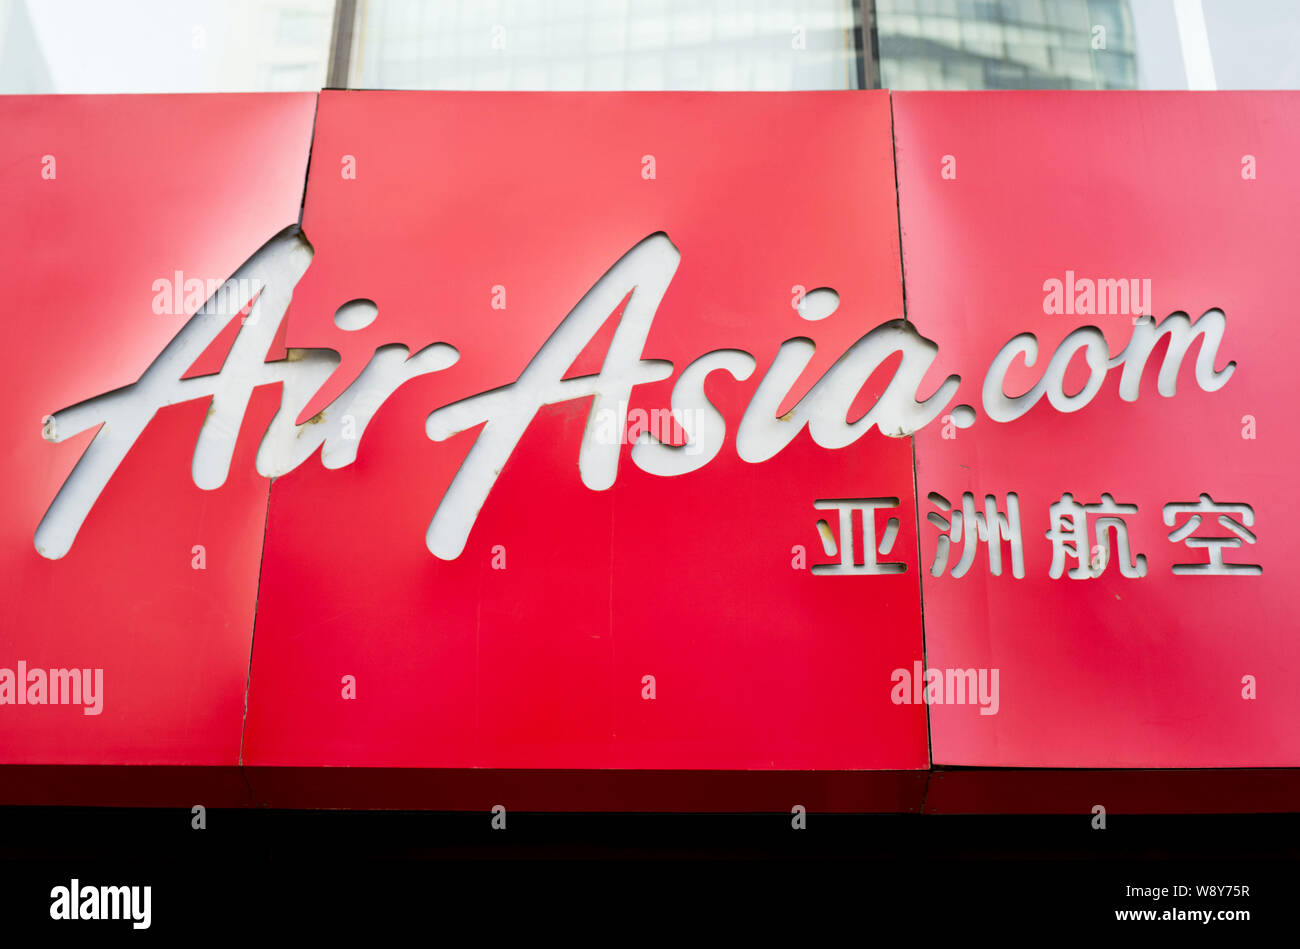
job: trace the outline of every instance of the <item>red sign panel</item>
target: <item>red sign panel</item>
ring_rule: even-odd
[[[5,183],[0,192],[0,271],[6,290],[7,336],[0,353],[0,372],[8,382],[2,412],[7,487],[0,514],[4,615],[0,630],[0,761],[11,764],[148,764],[231,765],[237,764],[268,487],[252,466],[258,436],[251,430],[226,443],[233,456],[225,482],[200,488],[191,477],[196,438],[212,406],[201,394],[172,405],[155,395],[153,363],[219,285],[269,236],[297,221],[316,97],[310,95],[0,97],[0,161]],[[265,421],[273,410],[274,392],[258,391],[249,410],[249,422]],[[196,323],[206,331],[218,317],[199,316]]]
[[[1299,596],[1285,553],[1297,455],[1293,370],[1300,334],[1285,308],[1300,290],[1293,254],[1300,185],[1290,168],[1300,143],[1300,96],[1293,94],[895,94],[894,114],[909,319],[941,345],[935,371],[962,375],[953,410],[916,436],[928,668],[997,676],[997,708],[987,715],[951,702],[948,679],[930,711],[936,764],[1046,767],[1250,767],[1300,765],[1295,685],[1300,677]]]
[[[921,656],[910,443],[865,424],[838,432],[808,393],[853,344],[902,312],[887,98],[884,94],[422,95],[325,92],[321,97],[303,227],[316,252],[287,313],[289,347],[343,360],[315,399],[293,405],[324,453],[274,481],[262,573],[244,759],[247,764],[551,768],[894,769],[926,767],[925,709],[896,707],[875,684]],[[859,354],[849,372],[888,358],[892,337]],[[825,383],[824,405],[843,390]],[[871,384],[881,397],[885,370]]]

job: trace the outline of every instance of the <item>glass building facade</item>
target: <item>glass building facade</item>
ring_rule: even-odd
[[[1288,89],[1300,87],[1300,5],[1291,0],[970,0],[132,0],[0,0],[0,94],[315,90],[325,87],[401,89],[591,90],[655,89],[782,90],[886,87],[894,89]]]
[[[875,9],[883,86],[911,90],[939,89],[1129,89],[1137,87],[1136,49],[1132,14],[1127,0],[877,0]]]

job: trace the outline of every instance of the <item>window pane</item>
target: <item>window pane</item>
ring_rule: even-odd
[[[324,85],[335,0],[4,0],[0,0],[0,93],[127,93],[249,91],[315,91]]]
[[[859,83],[854,4],[848,0],[531,0],[358,0],[349,85],[362,88],[553,90],[684,89],[717,90],[855,88]]]
[[[1002,89],[1006,88],[1073,89],[1294,89],[1300,81],[1300,5],[1293,0],[1107,0],[876,0],[878,42],[882,85],[897,89]]]

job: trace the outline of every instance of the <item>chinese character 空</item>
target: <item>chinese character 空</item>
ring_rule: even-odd
[[[1171,569],[1174,574],[1239,575],[1262,575],[1262,566],[1257,564],[1228,564],[1223,561],[1223,547],[1237,548],[1246,543],[1256,544],[1256,535],[1247,528],[1254,525],[1254,509],[1247,504],[1214,502],[1209,494],[1201,493],[1197,502],[1170,502],[1163,507],[1163,517],[1165,526],[1173,526],[1179,515],[1190,515],[1187,521],[1168,535],[1172,542],[1183,541],[1188,547],[1208,549],[1208,563],[1174,564]],[[1191,537],[1203,522],[1202,514],[1219,514],[1217,520],[1220,526],[1235,536]],[[1227,515],[1240,514],[1241,522]]]

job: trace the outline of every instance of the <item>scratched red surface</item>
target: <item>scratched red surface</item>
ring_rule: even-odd
[[[314,459],[273,483],[262,575],[243,760],[245,764],[551,768],[905,769],[927,766],[925,710],[889,702],[889,671],[921,657],[910,442],[873,433],[841,452],[820,449],[803,433],[775,459],[755,466],[738,460],[733,439],[743,410],[783,339],[808,335],[819,349],[797,389],[804,390],[865,331],[902,313],[888,100],[884,93],[568,95],[326,92],[321,95],[303,226],[317,253],[288,311],[288,346],[336,348],[345,361],[305,418],[326,407],[382,343],[452,342],[462,353],[458,365],[398,389],[364,434],[353,466],[326,472]],[[625,446],[614,488],[593,492],[579,482],[578,449],[590,399],[542,409],[506,465],[457,561],[439,561],[425,548],[425,527],[478,432],[435,444],[424,435],[425,416],[444,403],[511,382],[583,294],[635,243],[663,230],[681,251],[681,264],[655,319],[643,356],[674,361],[674,377],[633,391],[632,406],[664,407],[677,371],[708,349],[741,348],[759,363],[745,383],[714,375],[707,389],[727,420],[727,441],[718,457],[694,474],[657,479],[632,466]],[[791,567],[795,544],[822,563],[813,501],[824,498],[897,495],[902,528],[891,558],[909,563],[900,576],[834,578]],[[832,318],[810,324],[791,308],[792,286],[835,286],[843,302]],[[359,296],[376,301],[379,318],[365,330],[343,334],[331,321],[337,306]],[[495,285],[507,287],[507,310],[489,306]],[[656,699],[641,698],[645,675],[656,678]],[[656,178],[642,178],[645,155],[655,156]],[[495,546],[505,548],[506,569],[491,567]],[[356,679],[356,699],[343,699],[341,682]]]
[[[228,483],[213,492],[200,491],[189,477],[194,445],[209,400],[196,400],[161,411],[114,475],[67,556],[53,561],[38,554],[32,538],[42,516],[94,433],[55,443],[42,439],[43,416],[136,381],[187,318],[153,313],[154,281],[183,274],[224,281],[264,240],[298,219],[315,99],[312,95],[207,96],[0,97],[0,220],[0,267],[9,331],[0,355],[7,396],[0,402],[6,487],[0,509],[0,668],[103,668],[103,712],[87,716],[80,705],[0,705],[0,762],[7,764],[136,764],[233,765],[237,763],[268,485],[252,468],[259,434],[247,429],[239,441]],[[270,419],[275,393],[255,397],[249,421]],[[194,545],[205,547],[206,570],[192,569]]]
[[[1300,291],[1295,255],[1300,183],[1292,168],[1300,143],[1300,95],[1293,93],[1039,93],[895,94],[893,102],[909,318],[941,347],[933,371],[964,376],[957,399],[979,411],[974,426],[948,439],[937,424],[916,439],[927,659],[932,668],[999,668],[1000,708],[982,716],[977,705],[936,705],[931,708],[932,748],[936,764],[1002,766],[1170,767],[1293,766],[1300,764],[1300,724],[1294,712],[1300,678],[1300,590],[1291,574],[1297,439],[1294,368],[1300,334],[1290,308]],[[1215,368],[1236,361],[1235,374],[1215,393],[1196,385],[1194,343],[1171,399],[1156,392],[1157,369],[1148,363],[1137,402],[1121,401],[1115,368],[1090,405],[1066,415],[1041,402],[1018,421],[994,423],[979,406],[985,370],[1004,343],[1020,332],[1034,332],[1041,348],[1035,367],[1015,366],[1006,387],[1012,396],[1028,389],[1067,333],[1086,324],[1102,329],[1112,357],[1125,347],[1133,328],[1131,316],[1046,314],[1043,284],[1071,269],[1079,278],[1150,278],[1154,317],[1222,309],[1227,323]],[[1009,490],[1019,494],[1025,552],[1025,579],[991,576],[984,547],[965,577],[929,576],[940,530],[924,520],[931,490],[959,503],[962,491],[996,494],[1002,512]],[[1133,550],[1147,556],[1147,576],[1123,578],[1113,559],[1095,579],[1050,579],[1049,505],[1067,491],[1083,502],[1098,502],[1103,491],[1139,509],[1126,517]],[[1204,562],[1207,553],[1169,540],[1161,506],[1202,494],[1254,507],[1256,543],[1225,551],[1225,561],[1262,565],[1262,576],[1172,575],[1172,564]],[[1087,375],[1075,364],[1066,391],[1079,391]],[[1243,676],[1256,677],[1257,698],[1243,699]],[[1253,418],[1256,438],[1242,438]]]

